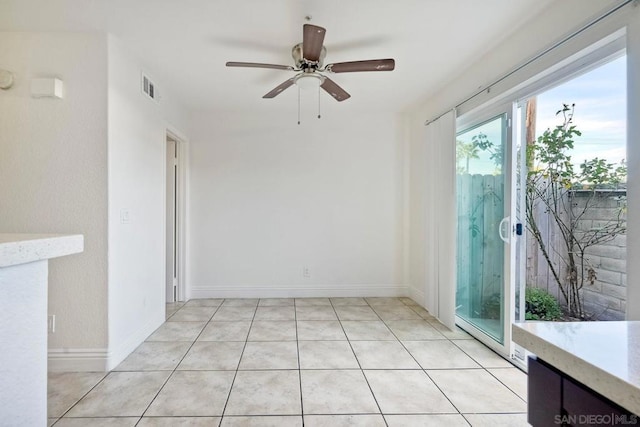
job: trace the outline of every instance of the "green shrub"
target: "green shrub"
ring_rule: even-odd
[[[525,316],[526,320],[549,320],[547,321],[559,320],[562,316],[562,312],[556,298],[543,289],[532,287],[526,287],[525,296],[525,303],[526,311]]]

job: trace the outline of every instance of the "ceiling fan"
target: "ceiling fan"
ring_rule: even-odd
[[[295,66],[245,62],[226,62],[227,67],[265,68],[298,72],[295,76],[285,81],[263,96],[263,98],[273,98],[294,84],[303,87],[307,86],[320,87],[338,101],[343,101],[351,97],[348,93],[332,80],[322,73],[336,73],[378,71],[394,71],[395,63],[394,59],[381,59],[335,63],[322,66],[327,51],[323,44],[326,31],[324,28],[307,23],[303,27],[303,42],[295,45],[292,50],[292,55],[295,62]]]

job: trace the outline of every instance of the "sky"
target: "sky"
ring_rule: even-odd
[[[576,138],[572,158],[574,165],[578,165],[586,160],[596,157],[603,158],[612,163],[617,163],[626,158],[626,56],[617,59],[543,93],[538,96],[536,135],[540,135],[548,128],[552,128],[562,123],[562,118],[554,115],[564,104],[575,104],[574,123],[583,136]]]
[[[626,157],[626,57],[623,56],[542,93],[538,94],[536,135],[540,136],[546,129],[562,124],[562,116],[556,116],[556,112],[561,109],[563,104],[575,104],[574,123],[582,133],[582,137],[576,137],[571,159],[578,170],[580,163],[597,157],[606,159],[608,162],[618,164]],[[494,120],[457,136],[459,141],[470,142],[472,137],[480,132],[488,135],[489,140],[498,143],[500,139],[501,120]],[[480,159],[472,159],[469,164],[470,173],[489,174],[496,172],[496,166],[489,158],[489,153],[478,152]],[[466,166],[466,161],[460,160],[458,166]]]

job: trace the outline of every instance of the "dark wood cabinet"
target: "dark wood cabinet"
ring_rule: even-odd
[[[534,426],[552,426],[557,424],[555,416],[562,413],[562,378],[560,374],[543,363],[535,359],[530,357],[528,368],[528,422]]]
[[[529,357],[528,387],[528,421],[533,427],[566,426],[616,426],[640,424],[640,418],[630,413],[586,386],[576,381],[547,363],[534,357]]]

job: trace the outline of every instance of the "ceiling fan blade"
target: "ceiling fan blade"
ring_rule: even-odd
[[[292,78],[287,80],[269,92],[262,97],[264,98],[273,98],[294,84],[294,79]]]
[[[322,89],[323,89],[339,102],[343,101],[350,98],[350,94],[349,94],[332,80],[326,77],[325,76],[324,81],[321,85]]]
[[[313,61],[315,62],[319,61],[322,50],[326,30],[321,27],[309,24],[305,24],[303,27],[303,57],[309,61]]]
[[[262,63],[242,62],[227,62],[226,65],[228,67],[235,67],[258,68],[276,69],[281,70],[294,70],[294,67],[290,66],[283,65],[269,64]]]
[[[392,71],[395,67],[395,63],[394,59],[378,59],[376,60],[370,60],[345,62],[330,64],[325,67],[327,70],[335,73],[354,72],[377,71]]]

